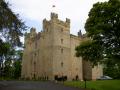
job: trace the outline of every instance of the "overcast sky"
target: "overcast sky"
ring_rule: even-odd
[[[52,12],[56,12],[58,15],[59,19],[63,20],[64,20],[64,22],[66,17],[70,19],[71,21],[71,33],[76,35],[79,30],[81,29],[83,33],[85,33],[84,26],[85,23],[87,18],[88,18],[88,13],[92,7],[94,3],[99,2],[97,1],[102,2],[107,1],[109,0],[5,0],[8,1],[12,5],[10,6],[15,13],[19,14],[21,19],[26,22],[26,26],[27,25],[30,27],[34,27],[36,28],[38,32],[42,30],[42,20],[45,18],[50,19],[50,13]],[[54,5],[56,6],[53,10],[52,5]]]

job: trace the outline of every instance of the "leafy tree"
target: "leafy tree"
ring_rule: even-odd
[[[119,63],[120,63],[120,0],[110,0],[107,2],[99,2],[93,5],[93,7],[90,11],[88,17],[89,15],[89,17],[86,22],[85,27],[86,33],[88,37],[89,37],[91,42],[88,41],[90,40],[86,40],[86,42],[84,42],[79,46],[76,49],[77,53],[77,56],[81,56],[86,59],[92,61],[93,63],[102,62],[104,61],[104,63],[108,60],[112,62],[113,60],[114,62],[113,64],[115,65]]]
[[[115,64],[115,66],[113,60],[107,60],[105,66],[103,70],[104,75],[107,75],[115,79],[120,79],[120,64]]]
[[[8,78],[12,78],[13,74],[12,61],[13,60],[6,60],[4,64],[3,74],[4,72],[3,77]]]
[[[16,73],[18,69],[15,68],[19,68],[17,67],[20,66],[17,62],[21,62],[19,61],[15,61],[13,65],[13,61],[15,60],[20,60],[22,55],[23,54],[19,51],[16,51],[15,48],[17,46],[22,46],[22,43],[20,41],[20,37],[23,36],[23,30],[24,32],[27,28],[27,27],[24,23],[19,17],[19,15],[14,13],[9,7],[9,3],[5,2],[5,0],[0,0],[0,75],[4,75],[6,77],[11,77],[16,75],[12,75]],[[3,63],[3,60],[5,60],[5,63]],[[13,70],[15,70],[15,72],[13,73]],[[19,67],[20,68],[22,67]],[[17,76],[18,78],[18,75]]]
[[[18,79],[21,75],[21,63],[23,52],[22,50],[16,50],[10,49],[12,50],[8,52],[10,53],[7,53],[5,62],[2,64],[4,64],[2,68],[1,67],[2,74],[1,72],[1,77],[12,79]]]
[[[16,53],[16,59],[14,60],[22,60],[23,52],[23,50],[17,50]]]
[[[8,53],[8,52],[10,48],[10,44],[2,41],[1,39],[0,42],[0,61],[1,63],[3,59],[3,55]]]
[[[16,46],[20,46],[23,44],[20,41],[20,37],[23,36],[23,31],[27,29],[27,27],[24,23],[19,17],[19,15],[14,13],[9,7],[9,3],[5,2],[5,0],[0,0],[0,71],[1,76],[2,74],[2,70],[3,72],[4,67],[1,67],[2,66],[4,66],[3,64],[3,60],[13,60],[15,55],[13,54],[15,54],[14,51],[14,47]],[[6,71],[7,72],[6,68],[7,69],[8,68],[9,69],[8,65],[7,67],[6,65],[5,68]],[[7,63],[10,61],[6,62],[8,61],[5,62]]]
[[[83,60],[87,60],[88,62],[88,60],[92,62],[94,66],[95,65],[99,62],[97,61],[101,60],[103,57],[102,52],[103,50],[101,46],[102,45],[96,44],[98,43],[91,40],[86,40],[84,41],[79,45],[81,46],[76,47],[76,52],[77,50],[76,55],[77,57],[82,56]]]
[[[23,50],[18,50],[14,52],[16,53],[15,56],[16,56],[13,64],[14,72],[14,77],[15,79],[19,79],[21,75],[21,63],[23,54]]]
[[[23,35],[23,32],[21,31],[26,30],[26,25],[25,27],[24,21],[23,23],[21,19],[19,19],[19,16],[13,13],[9,7],[9,4],[4,1],[5,0],[0,0],[0,32],[3,37],[13,45],[19,45],[17,46],[21,45],[20,40],[20,38],[19,37]]]
[[[9,4],[4,1],[6,0],[0,0],[0,57],[7,53],[8,45],[7,47],[5,46],[9,43],[12,48],[15,46],[21,46],[22,44],[20,41],[20,36],[24,35],[23,34],[23,31],[27,29],[26,25],[24,23],[21,19],[18,18],[20,17],[13,12],[12,11],[9,7]]]
[[[16,60],[18,61],[15,61],[13,65],[14,67],[14,76],[12,76],[16,79],[19,79],[21,75],[21,60]]]

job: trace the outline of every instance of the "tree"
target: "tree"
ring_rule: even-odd
[[[9,4],[7,3],[3,0],[1,0],[0,3],[0,31],[4,38],[8,40],[6,41],[8,41],[12,44],[14,45],[18,45],[19,47],[20,43],[20,38],[19,37],[23,35],[23,32],[21,31],[26,30],[26,25],[25,27],[24,21],[23,23],[21,19],[19,19],[18,13],[17,15],[13,13],[9,7]]]
[[[22,68],[21,63],[23,54],[23,50],[18,50],[16,51],[15,52],[15,59],[13,65],[14,70],[14,74],[13,78],[18,79],[20,78],[21,74],[21,66]]]
[[[110,60],[112,61],[114,65],[120,63],[120,30],[120,0],[110,0],[107,2],[99,2],[93,5],[93,7],[90,11],[88,17],[89,15],[89,17],[86,22],[85,27],[86,33],[89,38],[90,38],[91,42],[89,44],[87,40],[85,45],[83,42],[80,46],[79,45],[76,49],[78,55],[76,56],[90,57],[87,59],[94,59],[89,61],[96,62],[104,62],[105,64],[105,61]],[[86,48],[84,47],[89,46]],[[83,51],[80,51],[81,50]],[[82,53],[79,53],[80,52]],[[85,52],[87,53],[84,53]]]
[[[107,75],[115,79],[120,79],[120,64],[119,63],[114,65],[114,62],[111,62],[114,60],[107,60],[105,66],[103,70],[104,75]]]
[[[12,78],[13,77],[13,73],[12,60],[6,60],[4,64],[3,71],[3,76],[1,77],[8,78]]]
[[[21,75],[21,60],[16,60],[13,65],[14,69],[14,76],[12,76],[16,79],[19,79]]]
[[[10,48],[10,44],[8,43],[2,42],[4,41],[0,40],[0,61],[1,63],[3,59],[3,55],[8,53],[8,52]]]
[[[87,40],[83,41],[80,45],[81,46],[76,47],[75,50],[77,51],[76,54],[77,57],[82,56],[83,60],[91,61],[93,65],[97,65],[98,64],[98,60],[99,61],[103,58],[102,51],[103,51],[102,47],[98,44],[96,44],[98,43],[91,40]]]
[[[26,25],[24,23],[20,18],[19,20],[19,16],[13,13],[11,9],[9,8],[9,4],[4,1],[6,0],[0,0],[0,48],[4,49],[7,47],[4,47],[4,43],[6,43],[6,42],[10,44],[12,47],[16,46],[20,46],[22,45],[20,41],[20,36],[21,36],[23,35],[23,31],[27,29]],[[1,53],[3,54],[4,52],[0,50],[0,54]]]
[[[8,52],[10,53],[7,53],[6,57],[5,55],[6,58],[4,63],[2,64],[4,64],[2,68],[1,67],[1,71],[2,71],[0,76],[5,78],[14,79],[18,79],[21,75],[21,63],[23,52],[22,50],[16,50],[12,49]]]
[[[9,72],[11,67],[12,68],[11,64],[13,63],[11,62],[14,58],[15,60],[15,52],[14,54],[15,50],[15,47],[18,46],[22,46],[22,44],[20,40],[20,37],[23,36],[23,32],[27,29],[27,27],[24,23],[19,17],[19,15],[14,13],[9,7],[9,3],[5,2],[5,0],[0,0],[0,71],[1,69],[4,69],[4,73],[5,73],[7,74],[5,75],[10,75],[6,73],[10,73]],[[4,61],[5,59],[5,63],[4,64],[6,65],[3,65],[2,66],[4,66],[6,67],[1,67],[1,66],[2,63],[3,64],[3,59]],[[0,73],[0,75],[2,75],[1,70]]]
[[[23,31],[27,29],[27,27],[21,19],[19,19],[18,13],[17,15],[12,12],[13,11],[9,8],[9,4],[4,1],[6,0],[0,0],[0,59],[1,63],[4,57],[5,59],[5,57],[8,53],[10,49],[15,47],[16,46],[21,46],[22,44],[20,41],[20,37],[23,36]]]

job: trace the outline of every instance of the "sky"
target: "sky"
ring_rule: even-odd
[[[94,3],[99,2],[97,1],[102,2],[109,1],[107,0],[4,0],[7,1],[10,3],[10,7],[14,13],[19,14],[20,18],[24,21],[27,26],[31,28],[31,27],[35,27],[38,33],[39,32],[42,30],[42,22],[44,18],[48,19],[49,21],[50,17],[50,13],[53,12],[57,13],[60,20],[66,21],[64,20],[67,18],[69,18],[71,20],[71,24],[70,33],[76,35],[78,34],[76,33],[80,30],[83,32],[81,33],[85,33],[85,31],[84,27],[87,17],[88,19],[88,14]],[[55,7],[54,8],[51,6],[55,5]],[[29,30],[28,31],[29,33]]]

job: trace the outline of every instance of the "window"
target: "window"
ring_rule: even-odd
[[[63,32],[63,28],[61,28],[61,32]]]
[[[61,53],[63,53],[63,47],[61,50]]]
[[[34,65],[35,67],[36,63],[34,60]]]
[[[61,62],[61,67],[63,67],[63,62]]]
[[[63,44],[63,39],[61,39],[61,44]]]

